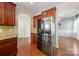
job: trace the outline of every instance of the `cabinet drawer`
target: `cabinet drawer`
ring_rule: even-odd
[[[15,41],[16,43],[17,39],[15,36],[15,38],[11,38],[2,40],[0,40],[0,46],[5,45],[7,44]]]
[[[11,43],[4,45],[0,46],[0,52],[1,50],[0,55],[1,56],[7,56],[11,55],[17,51],[17,47],[16,42],[11,42]]]
[[[1,40],[0,43],[0,56],[8,56],[16,54],[17,50],[17,38],[10,38],[12,39]]]

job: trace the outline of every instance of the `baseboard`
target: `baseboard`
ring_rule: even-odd
[[[19,37],[21,38],[17,38],[20,39],[29,39],[29,37]]]

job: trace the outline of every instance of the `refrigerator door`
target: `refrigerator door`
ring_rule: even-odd
[[[51,19],[48,18],[45,18],[43,19],[43,32],[42,32],[42,51],[48,55],[51,55],[51,44],[50,44],[51,43]],[[50,45],[49,44],[50,44]]]
[[[43,19],[38,21],[38,28],[37,26],[38,38],[37,45],[38,49],[50,56],[51,55],[53,55],[53,41],[54,37],[53,37],[55,32],[54,29],[54,24],[53,26],[54,22],[53,23],[54,18],[52,17],[46,17],[48,18],[43,18]]]

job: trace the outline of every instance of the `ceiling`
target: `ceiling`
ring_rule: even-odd
[[[15,4],[23,6],[23,7],[28,9],[34,12],[34,13],[38,13],[39,12],[47,9],[55,6],[61,3],[59,2],[33,2],[32,4],[29,2],[14,2]]]
[[[65,10],[59,13],[58,16],[60,18],[64,18],[75,17],[77,15],[79,15],[79,11],[74,9],[67,9],[69,10]]]

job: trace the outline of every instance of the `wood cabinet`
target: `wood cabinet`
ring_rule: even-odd
[[[37,25],[37,20],[40,19],[40,21],[42,17],[41,13],[40,15],[34,16],[33,19],[33,24],[35,28]]]
[[[15,4],[11,3],[5,3],[5,18],[6,22],[4,22],[8,25],[15,25]]]
[[[0,25],[4,24],[4,3],[1,3],[0,1]]]
[[[16,55],[17,51],[17,38],[15,37],[16,38],[11,38],[3,40],[0,40],[0,56],[11,56]]]
[[[7,25],[12,26],[10,25],[15,25],[15,9],[16,5],[12,3],[8,2],[0,2],[0,25]]]
[[[37,34],[35,33],[31,33],[31,43],[36,45],[37,43]]]
[[[49,15],[48,10],[45,11],[43,11],[42,14],[42,18],[48,17],[48,13]]]
[[[52,8],[51,8],[42,12],[42,18],[48,17],[51,16],[56,16],[56,8],[54,7]]]
[[[48,11],[49,15],[47,16],[54,16],[55,18],[56,14],[56,7],[55,7],[48,9]]]
[[[33,26],[36,27],[37,27],[37,23],[38,19],[43,20],[41,19],[47,17],[51,16],[55,17],[56,15],[56,7],[52,7],[54,8],[51,8],[40,13],[42,14],[34,16],[33,17]],[[36,36],[37,38],[37,33],[32,33],[31,36],[31,43],[37,44],[35,43],[37,43],[37,39]]]
[[[40,19],[51,16],[54,16],[55,18],[56,14],[56,7],[52,7],[54,8],[51,8],[40,13],[42,14],[38,15],[37,15],[33,17],[33,26],[36,27],[37,25],[37,20]]]

